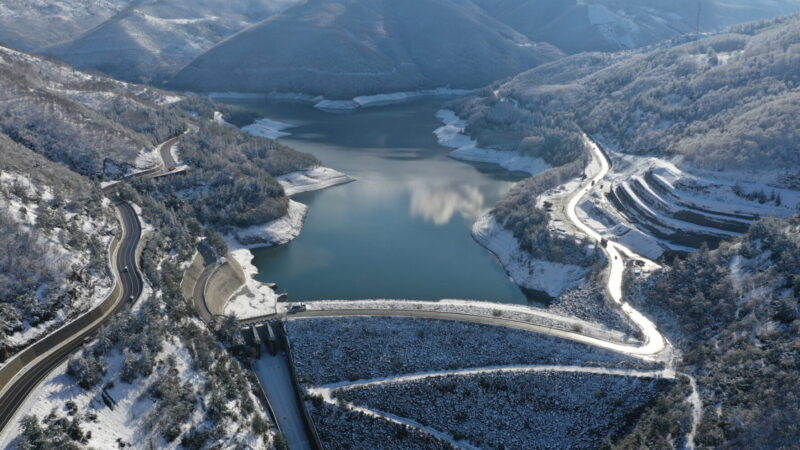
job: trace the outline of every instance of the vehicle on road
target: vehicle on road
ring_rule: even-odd
[[[293,306],[292,306],[288,309],[287,314],[293,314],[297,313],[304,312],[307,310],[306,305],[295,305]]]

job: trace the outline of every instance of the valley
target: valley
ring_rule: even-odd
[[[280,140],[298,150],[312,154],[329,166],[354,178],[355,182],[325,190],[294,195],[293,200],[307,205],[309,209],[302,233],[290,243],[277,248],[253,250],[259,280],[277,283],[292,301],[383,298],[426,300],[445,298],[464,298],[526,304],[525,295],[507,279],[501,266],[470,237],[472,222],[496,203],[519,177],[489,165],[473,166],[447,158],[448,151],[437,143],[433,131],[442,124],[434,117],[442,102],[432,99],[391,106],[380,106],[353,113],[332,115],[303,105],[249,103],[240,104],[276,121],[293,125]]]
[[[369,449],[678,448],[683,449],[794,448],[800,440],[800,217],[800,113],[800,1],[684,0],[669,3],[647,0],[234,0],[96,0],[8,0],[0,8],[0,447],[14,449],[162,448],[169,449]]]

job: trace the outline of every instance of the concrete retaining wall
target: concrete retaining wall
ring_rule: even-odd
[[[185,299],[191,302],[193,297],[195,286],[205,266],[205,261],[202,255],[198,252],[196,252],[193,258],[191,265],[185,270],[181,285],[181,291],[184,298]]]
[[[230,298],[235,293],[245,284],[246,278],[241,266],[232,258],[227,258],[226,261],[222,264],[211,274],[205,287],[205,295],[207,306],[212,315],[220,315],[224,314],[225,305]]]

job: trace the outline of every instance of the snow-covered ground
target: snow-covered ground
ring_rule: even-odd
[[[404,102],[418,98],[425,97],[441,97],[466,95],[473,91],[462,89],[437,88],[433,89],[414,91],[389,93],[361,96],[356,97],[351,100],[331,100],[320,98],[314,105],[317,109],[335,111],[347,111],[367,107],[384,105]]]
[[[176,163],[180,165],[180,144],[181,143],[177,142],[170,147],[170,154],[173,159]]]
[[[473,224],[472,233],[475,240],[492,252],[499,260],[515,283],[526,288],[544,292],[553,297],[559,297],[566,289],[578,286],[591,272],[590,268],[533,259],[530,254],[521,248],[513,233],[498,223],[493,215],[489,213],[482,216]]]
[[[294,172],[277,177],[278,182],[282,185],[287,196],[291,196],[296,194],[324,189],[330,187],[355,181],[356,180],[343,173],[327,167],[318,166],[313,168]]]
[[[83,420],[80,427],[86,432],[91,432],[90,446],[103,449],[118,448],[118,440],[144,449],[147,442],[155,443],[158,448],[177,448],[181,440],[169,443],[147,429],[148,412],[153,408],[153,401],[146,390],[160,374],[155,371],[151,376],[138,379],[131,384],[120,381],[117,376],[120,372],[124,361],[123,354],[117,353],[107,359],[108,367],[104,382],[91,390],[86,390],[78,386],[74,379],[68,374],[66,361],[53,370],[23,404],[5,429],[0,434],[0,447],[9,448],[13,446],[15,438],[21,433],[20,418],[33,413],[38,417],[46,417],[54,410],[58,416],[66,416],[65,405],[68,400],[74,402],[80,414],[92,413],[98,415],[96,420]],[[192,361],[187,349],[173,342],[167,342],[164,349],[158,358],[166,358],[167,354],[175,357],[182,381],[200,385],[203,381],[202,377],[191,367]],[[102,386],[108,381],[114,381],[114,386],[106,390],[116,404],[113,409],[106,406],[101,397]]]
[[[261,93],[246,93],[229,91],[227,92],[208,92],[206,95],[210,98],[216,100],[257,100],[267,98],[267,94]]]
[[[268,247],[282,245],[288,243],[300,234],[307,213],[308,207],[298,202],[290,201],[288,211],[286,215],[265,224],[242,228],[237,229],[233,234],[240,245],[238,247],[249,248]]]
[[[46,254],[40,255],[44,260],[43,265],[54,267],[70,268],[83,275],[78,279],[60,280],[61,284],[55,285],[41,284],[36,293],[37,301],[43,301],[44,292],[64,292],[74,290],[75,300],[62,306],[53,318],[33,326],[23,317],[23,329],[4,337],[5,342],[13,346],[22,346],[35,340],[49,331],[63,324],[68,318],[89,310],[102,302],[109,294],[113,287],[113,279],[105,273],[97,273],[86,269],[90,263],[90,253],[68,245],[69,234],[66,230],[56,227],[47,233],[36,225],[39,205],[28,199],[41,198],[44,207],[49,207],[43,203],[53,199],[52,189],[47,186],[36,186],[23,175],[6,172],[0,172],[0,184],[12,194],[7,198],[0,196],[0,208],[9,213],[9,217],[17,222],[20,228],[34,237],[46,250]],[[105,249],[109,249],[117,226],[111,221],[110,202],[105,198],[101,207],[109,213],[93,218],[83,212],[79,213],[64,212],[64,221],[76,223],[85,236],[97,236]],[[13,184],[25,190],[27,199],[19,197],[13,193]]]
[[[142,149],[136,159],[134,163],[134,170],[139,171],[151,169],[161,164],[161,160],[158,152],[158,148],[154,149],[155,150]]]
[[[293,318],[286,322],[298,373],[308,384],[319,386],[368,380],[419,373],[487,367],[533,364],[546,365],[583,365],[591,367],[638,369],[655,369],[661,366],[610,351],[542,334],[505,327],[446,320],[381,317]],[[333,348],[330,342],[337,342]]]
[[[436,116],[445,124],[434,131],[440,145],[456,149],[449,153],[452,158],[465,161],[496,164],[508,170],[528,173],[534,175],[551,167],[540,158],[526,156],[516,152],[480,148],[475,140],[464,134],[466,122],[460,119],[452,110],[440,110]]]
[[[455,441],[460,448],[598,448],[609,435],[614,435],[626,427],[625,416],[646,405],[657,397],[660,389],[672,382],[661,379],[663,371],[631,371],[565,366],[523,366],[416,376],[402,377],[392,380],[343,386],[322,398],[329,402],[341,396],[342,403],[368,409],[381,415],[389,414],[398,419],[424,425],[440,438]]]
[[[290,128],[294,127],[294,125],[269,119],[266,118],[256,119],[254,123],[241,128],[244,131],[252,135],[272,139],[274,140],[291,135],[291,133],[284,131]]]
[[[430,433],[423,431],[416,427],[410,427],[398,421],[388,420],[382,417],[354,409],[346,409],[324,402],[317,404],[307,403],[310,414],[325,448],[361,448],[379,450],[393,450],[399,447],[413,449],[440,450],[450,450],[454,447],[446,441],[435,438]]]
[[[258,269],[252,264],[253,254],[247,248],[237,248],[229,251],[228,258],[234,258],[242,268],[245,274],[245,284],[240,290],[233,294],[225,306],[224,313],[228,315],[233,315],[240,320],[276,313],[278,294],[268,285],[255,280],[254,278],[258,273]]]
[[[314,107],[323,111],[332,112],[345,112],[355,110],[359,108],[358,104],[351,100],[335,100],[321,99],[314,104]]]

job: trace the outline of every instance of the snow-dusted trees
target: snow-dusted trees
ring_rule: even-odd
[[[646,280],[640,280],[632,286],[648,311],[661,312],[680,327],[673,340],[684,354],[684,364],[696,377],[706,410],[695,442],[703,447],[750,448],[789,447],[800,440],[800,396],[795,388],[800,382],[800,350],[796,344],[800,324],[798,306],[800,294],[800,217],[785,220],[767,219],[754,223],[746,235],[713,251],[705,249],[678,260],[668,268]],[[642,434],[654,433],[653,428],[643,427]],[[670,432],[662,428],[662,435]]]
[[[76,379],[79,385],[85,389],[90,389],[100,382],[107,369],[105,360],[91,355],[85,355],[84,357],[74,358],[68,364],[68,368],[67,373]]]
[[[76,450],[83,448],[80,444],[85,444],[88,440],[81,427],[81,418],[76,413],[72,418],[66,417],[58,417],[54,412],[45,418],[42,425],[37,417],[30,415],[24,417],[21,421],[22,432],[15,447],[21,450],[57,449]]]
[[[800,165],[800,154],[797,150],[800,126],[797,106],[800,101],[800,53],[796,50],[800,42],[800,17],[795,15],[735,28],[731,33],[714,35],[680,45],[664,46],[636,53],[608,55],[574,55],[524,73],[494,89],[481,91],[481,96],[461,102],[459,116],[469,118],[468,130],[482,145],[500,148],[536,148],[552,128],[563,135],[556,137],[556,143],[546,145],[545,152],[568,156],[573,136],[568,132],[576,127],[618,145],[622,151],[651,155],[682,156],[685,161],[706,169],[783,169]]]
[[[297,152],[274,141],[251,136],[233,128],[215,124],[206,123],[195,133],[189,134],[181,140],[181,158],[193,169],[185,176],[161,180],[155,188],[161,197],[165,198],[178,192],[192,200],[184,205],[192,209],[194,217],[202,223],[219,227],[232,226],[243,226],[264,223],[284,215],[288,207],[288,201],[281,187],[273,177],[293,171],[318,165],[319,161],[312,156]]]
[[[233,347],[242,343],[242,339],[238,322],[234,316],[230,315],[224,317],[220,322],[217,329],[217,335],[222,343],[227,347]]]
[[[521,247],[538,259],[567,264],[573,264],[587,267],[592,265],[595,260],[594,252],[587,252],[588,242],[579,244],[572,239],[558,236],[548,229],[549,214],[547,210],[537,207],[538,196],[546,191],[562,184],[571,178],[579,176],[583,171],[586,160],[584,156],[569,164],[548,170],[515,185],[509,193],[492,211],[499,222],[513,233],[520,243]]]

